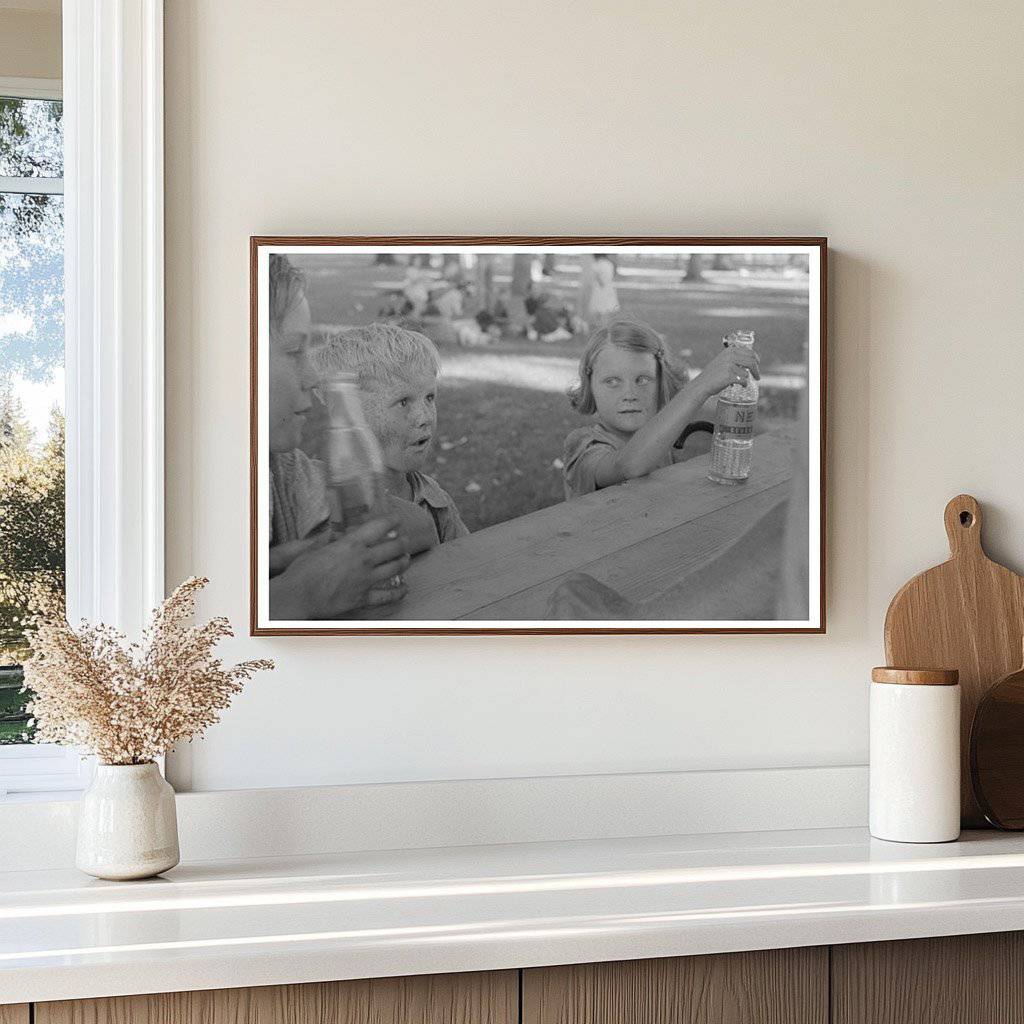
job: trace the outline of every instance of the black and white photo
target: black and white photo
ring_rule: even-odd
[[[252,630],[260,633],[823,631],[824,239],[252,239]]]

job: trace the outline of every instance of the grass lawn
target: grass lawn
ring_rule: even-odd
[[[454,443],[456,447],[446,451],[436,446],[431,472],[452,495],[471,531],[565,500],[560,467],[553,464],[561,454],[563,438],[583,422],[562,395],[487,382],[440,386],[438,445]],[[496,428],[497,423],[514,425],[507,433]],[[481,424],[491,425],[482,432]]]
[[[585,421],[571,409],[563,393],[584,343],[582,337],[554,345],[509,338],[484,349],[441,348],[442,359],[451,364],[475,363],[486,367],[475,377],[454,373],[441,379],[438,402],[438,432],[432,463],[427,469],[453,497],[471,531],[562,501],[564,496],[560,468],[553,464],[561,455],[565,436]],[[711,274],[706,282],[686,283],[670,278],[616,281],[621,307],[645,320],[664,336],[669,347],[692,368],[700,368],[720,349],[722,336],[739,327],[756,331],[763,366],[802,363],[808,311],[806,288],[797,282],[741,279],[737,274]],[[316,256],[293,257],[306,274],[314,323],[356,325],[377,320],[382,298],[382,285],[398,285],[406,274],[403,266],[373,266],[366,256]],[[577,290],[574,276],[558,272],[546,287],[555,299],[573,299]],[[761,430],[778,424],[769,403],[763,403],[760,419]]]

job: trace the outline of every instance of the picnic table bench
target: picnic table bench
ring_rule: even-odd
[[[411,621],[466,620],[536,620],[548,618],[547,605],[558,585],[573,573],[587,573],[634,602],[654,597],[722,554],[745,532],[789,498],[792,469],[791,446],[771,434],[756,437],[751,477],[744,485],[724,486],[707,480],[708,454],[656,471],[646,477],[545,508],[439,546],[415,558],[405,575],[410,591],[403,601],[383,613],[377,608],[365,618]],[[781,535],[772,534],[769,543],[781,544]]]

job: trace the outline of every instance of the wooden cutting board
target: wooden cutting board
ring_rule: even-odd
[[[1020,667],[1022,636],[1024,632],[1024,578],[987,558],[982,547],[982,512],[978,503],[971,495],[958,495],[946,505],[944,517],[951,559],[914,577],[895,594],[886,613],[884,636],[887,665],[909,669],[927,667],[959,669],[962,694],[961,727],[961,812],[963,827],[985,827],[986,823],[972,792],[969,759],[970,729],[978,702],[991,685]]]

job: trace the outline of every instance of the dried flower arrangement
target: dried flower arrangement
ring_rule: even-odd
[[[102,624],[96,626],[83,622],[74,630],[61,612],[50,606],[36,617],[32,642],[33,654],[25,663],[25,689],[35,694],[27,707],[37,721],[36,740],[78,747],[97,755],[102,763],[113,765],[145,764],[180,742],[194,737],[219,720],[219,714],[254,673],[274,668],[272,660],[250,660],[227,668],[212,652],[219,641],[233,635],[226,617],[216,617],[204,625],[188,626],[198,593],[209,580],[193,577],[183,582],[154,612],[140,643],[127,645],[125,634]]]

